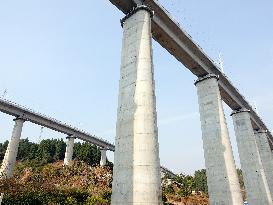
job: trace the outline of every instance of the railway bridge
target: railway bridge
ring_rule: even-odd
[[[157,205],[161,203],[157,130],[157,124],[153,61],[152,56],[152,38],[163,47],[197,77],[195,84],[197,89],[206,170],[208,183],[210,205],[239,205],[243,203],[226,121],[222,100],[233,110],[231,114],[233,121],[244,180],[249,204],[254,205],[273,205],[273,176],[272,145],[273,139],[271,134],[263,121],[239,91],[221,71],[218,67],[180,26],[160,4],[158,0],[111,0],[109,1],[126,15],[121,21],[123,29],[122,61],[121,59],[116,142],[113,183],[112,205],[126,204],[135,205],[142,204]]]
[[[106,149],[114,151],[114,163],[111,205],[158,205],[162,203],[161,193],[160,167],[157,122],[154,74],[152,52],[152,38],[156,41],[196,76],[196,86],[198,98],[206,171],[208,183],[210,205],[239,205],[243,203],[226,121],[226,117],[223,108],[223,101],[233,110],[231,114],[233,121],[248,201],[250,205],[273,205],[273,158],[272,154],[273,144],[273,138],[266,125],[245,98],[218,67],[180,26],[160,4],[158,0],[108,0],[125,15],[121,22],[123,29],[123,41],[121,59],[117,118],[115,147],[109,143],[81,131],[51,120],[26,111],[17,113],[13,133],[1,171],[10,172],[4,167],[11,167],[7,162],[14,163],[16,150],[12,149],[17,146],[24,121],[28,120],[38,124],[38,119],[42,120],[44,125],[56,130],[57,123],[63,133],[69,134],[66,158],[66,165],[71,160],[73,144],[73,137],[91,141],[102,148],[103,157]],[[0,111],[11,114],[11,106],[1,106]],[[105,163],[105,157],[101,162]]]

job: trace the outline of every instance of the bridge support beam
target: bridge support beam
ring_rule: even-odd
[[[13,121],[15,121],[15,124],[13,129],[12,136],[10,140],[4,157],[0,171],[0,178],[8,178],[12,177],[17,155],[20,139],[22,131],[24,120],[20,118],[17,118]]]
[[[218,204],[225,205],[235,205],[244,204],[240,190],[239,182],[234,159],[224,112],[220,93],[218,83],[218,76],[209,73],[208,75],[200,78],[194,83],[197,86],[201,125],[206,169],[206,173],[208,182],[208,187],[210,204],[214,205]]]
[[[264,170],[269,188],[271,193],[271,197],[273,198],[273,158],[270,146],[268,140],[267,135],[267,131],[263,130],[258,130],[260,131],[255,132],[255,136],[257,145],[261,160]]]
[[[242,109],[232,113],[233,120],[237,142],[240,160],[247,194],[247,199],[249,204],[262,205],[273,205],[272,199],[269,188],[264,171],[261,160],[254,134],[254,131],[251,123],[250,114],[248,110]]]
[[[122,60],[121,65],[121,72],[119,88],[119,95],[117,121],[117,129],[115,143],[115,149],[111,205],[138,205],[142,204],[157,205],[161,204],[161,182],[160,173],[159,150],[157,131],[155,92],[152,57],[151,22],[152,12],[146,7],[140,6],[128,14],[122,21],[124,31],[123,34]]]
[[[100,151],[101,153],[100,166],[106,166],[107,159],[106,161],[107,158],[106,153],[107,150],[105,148],[101,148]]]
[[[71,164],[73,155],[74,142],[75,138],[74,136],[68,136],[67,139],[66,145],[66,149],[64,161],[64,165],[66,166]]]

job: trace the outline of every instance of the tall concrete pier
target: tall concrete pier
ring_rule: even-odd
[[[70,165],[72,161],[73,153],[74,143],[75,137],[73,136],[68,136],[67,139],[66,145],[66,149],[64,161],[64,165]]]
[[[247,195],[247,199],[250,205],[273,205],[272,199],[269,188],[264,171],[254,135],[254,131],[251,123],[249,110],[242,109],[232,113],[233,120],[237,142],[239,155],[245,184]]]
[[[159,150],[157,131],[156,106],[155,98],[152,55],[151,26],[151,18],[153,13],[146,7],[140,6],[131,11],[122,21],[124,31],[123,38],[121,69],[119,89],[119,93],[115,148],[113,177],[112,190],[112,205],[157,205],[161,204],[161,182],[160,173]]]
[[[273,197],[273,158],[270,146],[268,141],[267,132],[266,130],[260,130],[256,132],[255,131],[255,136],[257,145],[261,160],[264,170],[269,188],[271,193],[271,197]]]
[[[0,171],[0,177],[3,178],[9,178],[12,176],[14,167],[15,166],[18,149],[24,120],[20,118],[17,118],[13,121],[15,121],[15,124],[13,130],[12,135],[7,148],[2,164]]]
[[[7,179],[11,177],[12,177],[17,155],[20,139],[22,131],[24,120],[20,118],[17,118],[13,121],[15,121],[15,123],[10,141],[9,142],[7,149],[5,153],[4,159],[3,159],[0,171],[0,178],[4,178]],[[1,205],[4,195],[4,193],[1,193],[0,196],[0,205]]]
[[[100,166],[106,166],[107,160],[106,151],[108,150],[104,148],[100,148],[101,156],[100,162]]]
[[[209,199],[211,205],[237,205],[244,204],[240,190],[239,182],[236,169],[230,141],[225,117],[220,93],[218,83],[218,76],[211,74],[200,78],[194,83],[197,87],[200,116],[202,131],[204,154],[205,158],[206,172],[208,183]]]

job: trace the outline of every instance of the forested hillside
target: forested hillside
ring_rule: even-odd
[[[16,167],[12,178],[8,180],[0,180],[0,191],[5,193],[4,204],[7,205],[64,205],[76,204],[83,205],[110,205],[111,188],[112,178],[112,164],[108,162],[108,166],[104,167],[99,167],[100,155],[100,150],[95,146],[85,143],[75,143],[74,152],[74,163],[70,166],[63,166],[63,162],[66,144],[61,140],[44,140],[38,144],[30,142],[27,138],[20,141]],[[208,205],[208,192],[206,174],[204,169],[195,172],[193,176],[180,174],[172,180],[167,176],[163,177],[162,182],[162,189],[164,204],[185,205]],[[0,160],[3,159],[8,142],[0,144]],[[241,173],[239,169],[240,182],[243,190],[243,183]]]
[[[21,139],[20,142],[18,151],[17,160],[25,162],[26,161],[30,161],[35,162],[39,164],[50,163],[55,162],[59,160],[63,160],[65,155],[66,144],[63,140],[55,139],[51,139],[43,140],[39,143],[35,143],[31,142],[27,139]],[[98,165],[100,160],[100,150],[96,146],[89,143],[84,143],[76,142],[74,145],[74,149],[73,158],[79,161],[83,161],[90,165]],[[0,161],[3,160],[8,143],[8,141],[0,144]]]
[[[15,170],[14,177],[8,180],[0,180],[0,188],[1,192],[5,192],[4,205],[40,205],[44,204],[49,205],[68,205],[72,204],[87,205],[110,205],[112,174],[112,167],[110,166],[103,167],[95,166],[92,167],[83,162],[76,161],[70,166],[63,166],[63,161],[41,165],[31,163],[27,162],[18,162]],[[201,171],[193,177],[182,174],[171,180],[166,175],[162,181],[163,199],[165,204],[208,205],[207,192],[206,181],[201,182],[200,179],[205,177],[205,171]],[[198,194],[192,194],[194,190]]]

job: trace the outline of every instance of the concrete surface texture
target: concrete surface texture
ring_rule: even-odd
[[[207,178],[208,182],[209,198],[211,205],[236,205],[243,204],[243,200],[241,195],[239,183],[233,155],[226,121],[219,89],[217,75],[210,74],[198,79],[195,83],[197,87],[199,107],[203,142],[204,153]]]
[[[118,111],[117,118],[114,163],[111,205],[157,205],[161,204],[161,186],[159,152],[155,99],[152,54],[151,27],[151,14],[147,10],[141,9],[126,17],[123,26],[124,31],[123,38],[121,68],[119,90]]]
[[[232,114],[236,137],[237,141],[238,149],[244,180],[245,185],[247,194],[247,200],[250,205],[271,205],[273,204],[265,174],[262,164],[259,152],[257,146],[254,134],[254,131],[251,123],[249,111],[242,109],[243,110],[233,112]]]
[[[1,205],[4,195],[2,192],[0,195],[0,205]]]
[[[24,121],[24,120],[19,118],[14,120],[15,122],[15,124],[13,130],[12,135],[7,148],[2,164],[0,171],[0,177],[6,178],[10,178],[12,176],[14,167],[15,166],[18,149],[21,135]]]
[[[68,138],[67,136],[66,149],[64,161],[64,165],[70,165],[72,161],[73,153],[74,143],[75,137],[71,136],[69,136]]]
[[[262,164],[263,166],[267,181],[271,194],[272,199],[273,197],[273,158],[269,144],[267,136],[267,131],[263,131],[261,130],[257,132],[255,132],[256,141]]]
[[[100,166],[105,166],[106,164],[106,157],[107,159],[106,152],[108,150],[104,149],[100,149],[101,153]]]

